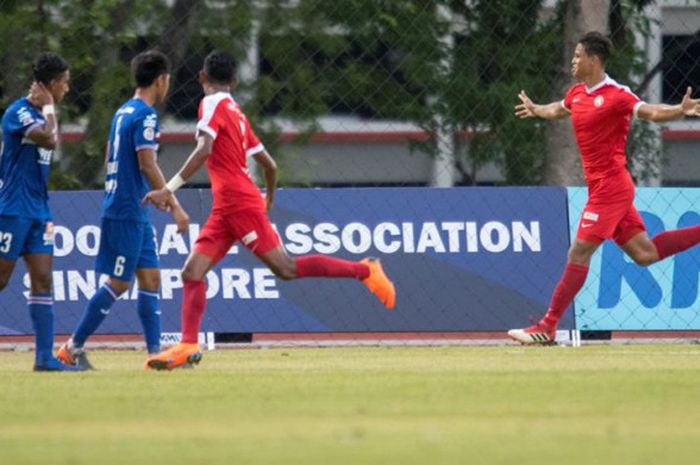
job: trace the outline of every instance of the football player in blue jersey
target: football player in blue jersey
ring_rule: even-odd
[[[54,105],[62,100],[69,89],[69,66],[61,56],[51,53],[41,53],[33,66],[34,82],[28,96],[18,99],[8,107],[2,119],[2,150],[0,154],[0,290],[6,288],[20,254],[24,257],[30,279],[30,292],[28,296],[28,305],[35,335],[36,349],[34,371],[77,371],[80,367],[66,366],[53,357],[54,323],[52,289],[53,225],[48,204],[48,178],[52,155],[58,140],[57,122]]]
[[[89,301],[72,336],[59,350],[57,356],[62,362],[88,369],[92,367],[85,354],[84,345],[88,337],[96,331],[117,298],[128,290],[135,274],[138,282],[137,310],[141,321],[149,354],[156,354],[160,348],[160,315],[159,304],[160,270],[154,229],[150,222],[147,209],[140,202],[149,190],[163,188],[166,182],[157,163],[159,122],[157,113],[153,106],[166,100],[170,82],[169,63],[165,55],[157,51],[139,53],[131,62],[132,75],[136,85],[134,96],[120,107],[113,117],[107,149],[105,193],[102,209],[101,235],[96,265],[96,272],[109,276],[107,280]],[[185,232],[190,219],[174,197],[165,208],[171,212],[180,233]]]

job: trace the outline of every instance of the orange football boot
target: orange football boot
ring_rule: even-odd
[[[368,277],[362,280],[362,281],[375,296],[389,309],[395,308],[396,294],[395,288],[391,280],[386,275],[382,267],[379,259],[375,258],[366,258],[359,261],[368,266],[370,272]]]
[[[174,368],[196,365],[202,360],[202,354],[198,343],[179,343],[169,349],[149,357],[146,362],[146,368],[158,370],[170,370]]]
[[[66,365],[75,365],[76,362],[75,357],[73,357],[68,349],[68,344],[64,343],[59,349],[55,355],[57,359],[61,362]]]

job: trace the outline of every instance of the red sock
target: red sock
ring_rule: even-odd
[[[322,255],[310,255],[296,258],[296,278],[317,277],[348,277],[358,279],[366,279],[369,275],[369,267],[362,263],[339,259]]]
[[[586,266],[570,263],[566,266],[563,274],[553,293],[548,311],[541,321],[541,323],[551,328],[556,328],[561,318],[585,282],[589,268]]]
[[[655,236],[652,240],[656,247],[660,260],[675,254],[683,251],[699,243],[700,243],[700,225],[699,225],[663,232]]]
[[[183,300],[181,312],[182,338],[183,343],[198,343],[198,334],[201,324],[202,317],[204,313],[206,305],[206,283],[203,281],[195,281],[185,280],[184,285]]]

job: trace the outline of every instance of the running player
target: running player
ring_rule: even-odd
[[[160,319],[159,300],[160,274],[155,232],[146,209],[140,202],[149,189],[159,189],[166,184],[157,162],[159,127],[158,115],[153,106],[164,101],[168,92],[170,79],[168,58],[158,50],[139,53],[131,62],[132,77],[136,84],[134,96],[120,107],[113,117],[107,149],[107,168],[99,250],[96,262],[96,272],[108,275],[108,279],[87,303],[77,327],[71,338],[58,350],[57,357],[66,364],[74,364],[89,369],[93,368],[85,355],[84,345],[89,336],[94,333],[108,314],[116,299],[128,290],[135,274],[138,282],[137,310],[143,328],[148,354],[157,354],[160,349]],[[167,199],[167,206],[176,222],[180,233],[186,230],[189,218],[173,195]]]
[[[647,266],[700,243],[700,225],[663,232],[650,239],[640,215],[633,205],[634,185],[626,164],[625,148],[631,117],[657,122],[673,120],[684,116],[700,116],[700,99],[692,99],[690,87],[679,105],[649,104],[642,101],[627,87],[620,85],[605,73],[605,63],[611,52],[612,45],[609,39],[597,32],[589,32],[577,44],[572,61],[572,74],[579,82],[570,88],[563,100],[544,105],[534,104],[523,90],[519,95],[521,103],[515,107],[517,116],[521,118],[538,117],[546,119],[558,119],[571,116],[576,140],[581,156],[589,197],[581,217],[576,238],[569,250],[566,268],[554,291],[547,312],[537,324],[523,329],[513,329],[508,332],[510,337],[525,344],[546,344],[554,341],[557,326],[562,316],[584,284],[592,255],[604,240],[613,239],[638,265]]]
[[[148,365],[156,369],[168,369],[199,361],[201,357],[197,337],[206,303],[206,284],[203,280],[207,272],[223,258],[234,242],[240,241],[247,247],[280,278],[286,280],[311,277],[343,277],[361,280],[387,308],[393,308],[395,303],[395,288],[384,273],[378,259],[370,259],[354,262],[318,255],[291,258],[287,254],[266,213],[273,207],[277,179],[275,162],[258,139],[238,104],[233,99],[230,93],[236,82],[236,64],[231,56],[224,52],[213,52],[205,58],[203,70],[199,74],[199,81],[206,95],[200,104],[196,138],[198,144],[179,172],[164,188],[150,192],[144,199],[162,208],[169,200],[174,192],[206,162],[212,185],[213,208],[182,271],[184,290],[182,309],[182,342],[171,349],[149,358]],[[263,168],[266,187],[265,201],[247,172],[247,157],[251,157]]]
[[[51,53],[41,53],[33,66],[34,81],[29,96],[18,99],[8,107],[2,119],[2,151],[0,155],[0,291],[6,287],[19,257],[23,256],[29,273],[31,289],[28,298],[28,304],[35,334],[36,349],[34,371],[77,371],[78,368],[64,365],[53,357],[54,321],[52,290],[53,225],[48,204],[48,178],[53,152],[58,141],[57,122],[54,105],[62,100],[69,89],[70,72],[67,62],[61,56]]]

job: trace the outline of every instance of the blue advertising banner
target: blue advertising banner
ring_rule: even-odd
[[[528,315],[541,316],[564,265],[568,245],[566,189],[560,188],[370,188],[362,189],[280,189],[271,218],[290,254],[326,254],[353,260],[377,255],[397,287],[397,308],[388,312],[361,283],[350,279],[307,279],[285,282],[278,279],[244,247],[236,246],[208,276],[208,305],[203,324],[203,331],[229,332],[470,331],[500,331],[528,324]],[[57,333],[70,333],[101,278],[95,275],[94,265],[99,239],[101,192],[53,192],[52,203],[55,226],[54,295]],[[177,194],[193,219],[188,236],[179,236],[168,214],[154,211],[150,215],[156,227],[162,270],[161,304],[164,331],[179,331],[182,284],[179,272],[211,207],[211,193],[207,190],[184,189]],[[24,334],[32,332],[25,301],[29,280],[20,261],[16,271],[0,302],[0,334]],[[135,288],[116,303],[100,330],[104,333],[139,333]],[[562,330],[574,327],[571,311],[561,325]]]
[[[695,247],[646,268],[634,264],[614,242],[606,241],[594,255],[586,284],[575,300],[576,326],[582,330],[700,330],[700,313],[697,308],[698,286],[698,274],[700,270],[700,247]],[[634,204],[641,213],[650,237],[664,231],[699,224],[700,218],[697,208],[700,203],[700,189],[654,188],[638,188]],[[569,188],[569,209],[571,234],[574,238],[580,215],[587,199],[586,188]]]

